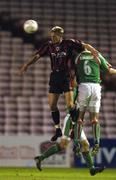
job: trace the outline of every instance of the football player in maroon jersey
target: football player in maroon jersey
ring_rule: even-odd
[[[76,56],[80,53],[85,49],[87,49],[91,51],[93,55],[97,58],[98,57],[98,53],[97,52],[91,45],[87,44],[84,43],[78,40],[70,39],[63,39],[64,30],[62,27],[56,26],[50,30],[50,36],[51,40],[49,40],[45,43],[43,43],[39,49],[35,52],[34,53],[31,59],[20,68],[20,72],[18,73],[22,74],[27,70],[30,65],[34,63],[41,57],[46,56],[46,55],[50,57],[51,65],[51,71],[49,85],[49,93],[48,97],[49,101],[49,104],[51,111],[52,118],[55,125],[56,130],[55,134],[51,139],[51,141],[56,141],[58,137],[62,136],[62,132],[60,126],[60,113],[57,104],[60,94],[64,93],[66,105],[69,112],[73,121],[76,111],[75,107],[74,109],[73,98],[73,89],[72,84],[74,83],[71,83],[74,76],[74,65],[73,58],[74,60],[74,56],[76,53]]]

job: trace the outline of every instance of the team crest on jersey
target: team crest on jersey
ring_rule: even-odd
[[[60,47],[58,45],[56,48],[56,51],[59,51],[60,49]]]

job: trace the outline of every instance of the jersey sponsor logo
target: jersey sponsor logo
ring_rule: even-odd
[[[57,48],[56,46],[56,51],[59,51],[60,49],[59,45]]]
[[[59,53],[51,53],[51,55],[52,57],[61,58],[66,56],[66,52],[61,52]]]

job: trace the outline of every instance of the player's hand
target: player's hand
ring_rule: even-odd
[[[21,75],[25,74],[23,73],[26,72],[27,68],[27,65],[25,63],[19,70],[18,74]]]

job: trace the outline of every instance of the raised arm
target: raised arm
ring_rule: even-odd
[[[27,63],[23,64],[19,70],[19,74],[21,75],[27,70],[30,65],[35,63],[40,57],[40,55],[36,53],[34,53],[34,54]]]
[[[93,47],[89,44],[83,43],[82,44],[84,45],[85,49],[88,49],[86,50],[91,51],[92,55],[96,58],[97,57],[98,59],[98,51]]]

